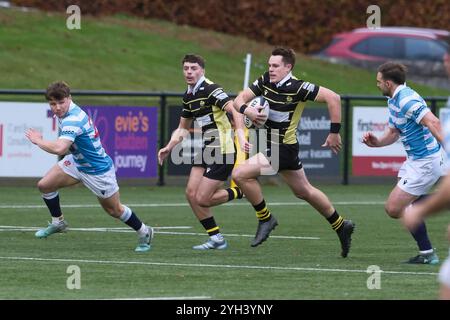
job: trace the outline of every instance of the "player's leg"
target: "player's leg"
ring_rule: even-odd
[[[252,247],[256,247],[267,239],[270,233],[278,224],[276,219],[269,210],[264,199],[260,185],[257,179],[261,174],[262,170],[266,169],[271,167],[268,158],[261,153],[258,153],[245,161],[233,170],[232,177],[233,179],[240,188],[247,199],[251,203],[255,210],[257,218],[259,222],[256,234],[251,244]]]
[[[47,206],[52,217],[52,220],[47,227],[39,230],[34,235],[39,238],[45,238],[55,233],[64,232],[68,225],[64,218],[62,211],[60,207],[60,202],[58,190],[61,188],[79,183],[81,180],[76,179],[74,174],[70,173],[68,169],[64,168],[64,161],[70,161],[66,158],[65,158],[55,165],[47,172],[43,178],[39,180],[37,186],[42,194],[43,199]],[[73,160],[71,163],[66,163],[66,167],[73,164]]]
[[[115,218],[119,219],[136,231],[138,235],[138,245],[135,250],[139,252],[148,251],[150,248],[150,243],[153,236],[153,231],[151,227],[144,224],[132,210],[120,202],[119,185],[118,187],[114,166],[110,170],[102,174],[93,175],[82,172],[79,172],[80,179],[86,187],[94,193],[102,207],[108,214]]]
[[[440,177],[442,170],[440,166],[440,155],[438,154],[432,156],[414,161],[406,160],[399,172],[399,180],[396,186],[390,194],[386,203],[385,208],[388,215],[393,218],[400,218],[403,209],[410,205],[425,198],[427,193]],[[437,264],[439,260],[434,250],[429,238],[425,222],[423,222],[414,230],[410,232],[417,243],[419,250],[419,254],[406,261],[407,263],[420,264]]]
[[[202,196],[201,198],[206,200],[200,200],[200,205],[208,207],[216,206],[237,199],[242,199],[243,197],[243,193],[241,189],[237,186],[233,187],[227,188],[226,189],[222,188],[218,188],[218,189],[214,191],[214,193],[209,196]]]
[[[97,196],[99,202],[105,211],[110,215],[115,218],[119,219],[130,227],[135,230],[138,235],[138,245],[135,250],[137,252],[144,252],[150,250],[151,246],[151,241],[153,237],[153,229],[142,222],[136,214],[128,207],[124,205],[120,202],[120,195],[118,190],[115,193],[107,198]]]
[[[227,181],[232,172],[234,167],[234,163],[229,164],[225,163],[223,164],[217,164],[207,165],[207,169],[203,174],[203,178],[197,188],[196,197],[197,203],[201,206],[206,207],[210,207],[214,206],[237,199],[241,199],[243,196],[241,189],[237,186],[224,189],[222,188],[225,181]]]
[[[205,243],[192,247],[196,250],[223,249],[227,248],[227,243],[220,232],[220,228],[216,223],[215,219],[209,207],[201,206],[198,201],[198,199],[202,200],[201,196],[197,196],[198,191],[202,186],[204,178],[205,168],[201,166],[193,166],[191,170],[186,189],[186,197],[190,205],[193,212],[209,236],[209,238]],[[210,179],[206,179],[208,184],[209,182],[215,191],[222,183],[222,181],[215,181]]]
[[[340,240],[342,252],[341,253],[342,257],[347,257],[351,244],[351,234],[353,233],[355,225],[352,221],[344,219],[336,210],[326,195],[321,191],[310,184],[307,178],[303,168],[296,170],[284,170],[279,172],[293,192],[295,196],[306,201],[318,211],[321,215],[325,217],[330,224],[333,230],[335,230]]]

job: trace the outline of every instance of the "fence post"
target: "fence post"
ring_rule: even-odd
[[[344,133],[343,152],[344,162],[343,173],[343,177],[342,184],[344,185],[348,185],[349,183],[349,149],[349,131],[350,125],[349,120],[350,122],[350,98],[348,97],[344,97],[344,108],[345,112],[344,117]]]
[[[164,147],[165,142],[166,138],[165,136],[166,130],[166,110],[167,98],[165,94],[161,92],[160,106],[160,110],[161,114],[160,119],[160,126],[159,143],[159,147],[160,149]],[[164,172],[165,166],[163,163],[160,167],[158,163],[159,168],[158,173],[159,176],[158,181],[158,186],[164,186],[165,184],[164,178],[165,178]]]

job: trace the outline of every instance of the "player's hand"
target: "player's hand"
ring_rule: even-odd
[[[43,139],[42,136],[41,132],[38,131],[38,130],[31,128],[30,128],[25,132],[25,136],[34,144],[36,144]]]
[[[163,147],[165,148],[160,149],[158,153],[158,161],[159,165],[163,165],[164,160],[165,160],[170,153],[170,149],[167,147]]]
[[[407,229],[411,231],[414,231],[423,220],[422,216],[421,216],[417,206],[413,206],[411,205],[406,207],[403,211],[402,218],[402,222]]]
[[[379,139],[371,132],[365,132],[362,137],[361,142],[365,144],[370,147],[377,147],[379,144]]]
[[[253,145],[249,143],[245,136],[244,130],[240,129],[239,128],[236,132],[238,139],[238,143],[239,141],[240,148],[243,152],[248,153],[252,150]]]
[[[330,133],[327,138],[325,142],[322,146],[323,147],[328,147],[336,154],[341,150],[342,146],[341,137],[339,133]]]
[[[258,106],[252,107],[248,107],[246,108],[244,113],[251,121],[257,125],[259,125],[265,123],[267,116],[266,114],[259,112],[264,109],[264,107],[260,105]]]

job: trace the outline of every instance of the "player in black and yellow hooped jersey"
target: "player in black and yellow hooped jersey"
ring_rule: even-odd
[[[351,240],[351,235],[354,229],[354,223],[344,219],[337,212],[325,194],[310,184],[298,156],[299,148],[296,133],[297,127],[307,100],[327,103],[331,121],[330,133],[322,147],[330,147],[335,154],[341,150],[341,138],[339,134],[341,118],[341,107],[339,95],[328,89],[296,78],[291,72],[295,64],[295,54],[292,49],[276,48],[272,52],[268,62],[269,70],[257,80],[248,88],[241,92],[234,101],[234,107],[253,121],[257,123],[262,123],[266,116],[257,111],[263,107],[248,108],[246,104],[256,96],[262,96],[269,102],[270,110],[268,118],[265,124],[267,131],[267,148],[265,153],[260,152],[251,157],[233,171],[233,179],[253,206],[259,221],[257,232],[251,246],[256,247],[268,238],[269,234],[278,225],[277,221],[267,207],[259,184],[256,179],[266,168],[272,168],[272,173],[279,172],[296,196],[306,201],[328,220],[340,239],[343,257],[347,256],[350,248]]]
[[[233,132],[230,121],[227,116],[227,112],[232,115],[241,148],[245,151],[249,151],[250,145],[246,140],[243,130],[243,116],[234,109],[232,100],[220,86],[205,78],[205,65],[204,60],[201,56],[189,54],[184,57],[182,61],[184,75],[188,88],[183,98],[183,108],[178,128],[174,132],[169,143],[159,151],[158,156],[160,165],[175,146],[183,140],[189,133],[193,119],[202,130],[203,146],[192,160],[192,167],[186,190],[186,197],[194,213],[209,235],[208,241],[192,248],[197,250],[220,249],[226,249],[227,243],[219,229],[211,212],[210,207],[238,198],[242,198],[242,191],[237,187],[222,189],[223,182],[227,180],[233,169],[235,157],[235,148],[233,140]]]

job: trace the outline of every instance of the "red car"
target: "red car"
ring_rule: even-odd
[[[386,27],[377,29],[370,29],[364,28],[356,29],[351,32],[343,33],[335,35],[329,45],[320,51],[318,55],[322,57],[335,58],[350,60],[370,61],[399,60],[407,60],[442,61],[448,47],[446,40],[450,36],[450,32],[445,30],[416,28],[398,27]]]

